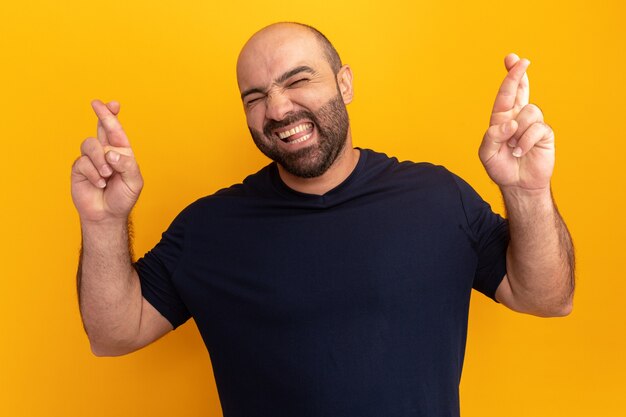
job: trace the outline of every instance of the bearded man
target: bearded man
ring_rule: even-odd
[[[144,184],[128,140],[118,120],[119,103],[91,103],[99,119],[98,137],[85,139],[72,171],[72,195],[81,220],[83,247],[78,271],[80,310],[94,354],[108,356],[123,355],[147,345],[193,317],[210,353],[224,416],[459,416],[459,381],[465,346],[470,295],[472,287],[515,311],[542,316],[562,316],[571,312],[574,281],[573,251],[569,234],[551,198],[550,183],[554,162],[554,135],[537,107],[528,103],[527,61],[512,54],[504,59],[508,72],[497,95],[488,128],[478,152],[487,172],[501,189],[509,217],[503,220],[460,178],[440,167],[425,163],[400,162],[381,153],[353,147],[346,105],[352,101],[352,73],[326,38],[315,29],[302,24],[280,23],[259,30],[245,45],[238,58],[237,77],[247,121],[255,145],[274,162],[238,184],[192,203],[177,216],[154,249],[134,263],[129,252],[128,217]]]

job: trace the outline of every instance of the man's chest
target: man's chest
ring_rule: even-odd
[[[347,205],[330,209],[311,209],[259,211],[256,215],[230,213],[218,219],[208,219],[206,224],[193,230],[186,244],[182,261],[174,279],[183,298],[197,321],[200,315],[248,315],[265,316],[269,322],[317,317],[368,312],[375,314],[400,306],[408,300],[459,297],[465,300],[471,288],[476,259],[471,242],[454,209],[438,205],[431,201],[378,201]]]

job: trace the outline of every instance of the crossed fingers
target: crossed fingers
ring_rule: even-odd
[[[128,139],[117,117],[120,109],[119,103],[113,102],[105,104],[99,100],[93,100],[92,106],[98,118],[97,131],[97,137],[89,137],[82,142],[80,149],[82,155],[74,162],[74,169],[85,177],[90,183],[99,188],[106,188],[107,180],[113,173],[124,169],[120,162],[120,157],[123,163],[134,156]],[[111,165],[115,166],[114,170]]]
[[[529,103],[530,90],[528,76],[526,71],[530,63],[527,59],[520,59],[516,54],[510,54],[505,57],[505,66],[508,72],[501,84],[495,99],[490,120],[490,126],[487,131],[479,152],[483,161],[487,162],[497,155],[518,158],[528,153],[533,147],[538,146],[543,149],[553,148],[553,142],[554,134],[550,126],[545,123],[543,114],[539,107]],[[502,148],[505,143],[507,147]]]

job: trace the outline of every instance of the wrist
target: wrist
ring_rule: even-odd
[[[509,199],[520,200],[537,201],[541,201],[546,199],[551,200],[552,198],[551,189],[550,185],[542,188],[530,189],[525,188],[517,186],[499,186],[500,190],[505,200]]]
[[[550,187],[539,189],[525,189],[518,187],[501,187],[501,191],[503,198],[508,218],[534,218],[535,215],[545,216],[554,209],[552,195]]]
[[[85,232],[92,232],[99,231],[103,232],[110,231],[118,231],[122,229],[126,230],[128,226],[129,217],[106,217],[99,219],[86,219],[81,217],[80,220],[81,229]]]

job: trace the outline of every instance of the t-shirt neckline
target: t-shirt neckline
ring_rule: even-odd
[[[314,200],[325,200],[329,197],[336,195],[344,190],[356,181],[366,162],[368,154],[365,150],[355,146],[355,149],[359,150],[359,158],[355,167],[345,180],[332,189],[321,195],[305,193],[290,188],[280,177],[278,170],[277,163],[273,162],[270,166],[269,173],[271,181],[274,187],[280,194],[292,198]]]

